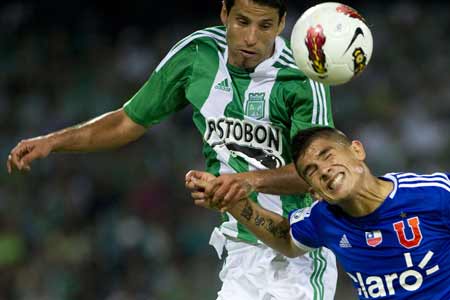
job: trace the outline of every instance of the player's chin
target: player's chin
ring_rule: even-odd
[[[346,193],[342,193],[342,191],[337,191],[333,192],[327,192],[324,200],[328,202],[330,204],[336,205],[341,203],[343,199],[347,198],[346,197]]]

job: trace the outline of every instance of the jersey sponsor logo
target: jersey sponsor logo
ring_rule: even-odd
[[[264,117],[265,109],[265,93],[263,92],[255,93],[249,93],[247,103],[245,109],[245,114],[250,117],[257,119],[262,119]]]
[[[418,216],[411,218],[407,219],[408,226],[412,233],[412,238],[407,239],[405,231],[405,226],[403,220],[395,223],[393,225],[395,231],[400,244],[404,247],[408,249],[416,247],[421,243],[423,237],[419,225],[420,221]]]
[[[281,129],[267,124],[257,124],[248,121],[231,118],[222,117],[220,118],[210,118],[206,119],[206,130],[204,136],[204,140],[213,148],[218,145],[225,145],[230,151],[232,155],[240,156],[246,160],[253,159],[257,161],[267,168],[277,168],[283,166],[285,162],[281,154],[283,149],[282,134]]]
[[[228,78],[225,78],[225,79],[221,81],[217,84],[216,83],[215,89],[218,89],[226,92],[230,92],[231,91],[231,87],[229,86],[229,82]]]
[[[416,291],[420,289],[426,277],[438,271],[439,271],[439,265],[435,265],[431,267],[426,268],[434,254],[432,251],[428,251],[418,264],[418,268],[413,269],[414,265],[411,257],[411,253],[404,253],[404,258],[406,263],[407,269],[401,272],[386,274],[378,276],[367,276],[364,278],[360,272],[356,272],[356,274],[347,273],[354,282],[359,285],[358,294],[363,296],[366,298],[375,299],[377,298],[396,295],[399,289],[403,289],[410,292]]]
[[[367,245],[372,246],[370,247],[375,247],[382,243],[383,237],[382,239],[382,234],[380,230],[374,230],[376,231],[366,232],[365,233],[366,241]]]

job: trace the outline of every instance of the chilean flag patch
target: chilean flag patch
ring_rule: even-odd
[[[374,230],[376,231],[366,232],[365,231],[366,242],[368,246],[375,247],[382,243],[382,235],[380,230]]]

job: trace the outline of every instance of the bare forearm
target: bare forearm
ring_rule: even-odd
[[[262,241],[268,246],[289,257],[295,257],[303,254],[303,252],[292,244],[290,233],[290,227],[287,219],[279,215],[264,209],[255,203],[247,199],[240,200],[232,209],[228,210],[239,222],[243,224]]]
[[[131,121],[125,119],[124,112],[120,109],[100,116],[87,122],[58,131],[45,136],[51,145],[52,152],[90,152],[119,147],[128,143],[138,138],[145,132],[145,128],[135,124],[126,124]]]
[[[241,173],[241,176],[243,176],[257,192],[263,192],[261,193],[284,195],[305,193],[308,192],[308,186],[304,180],[297,174],[294,164],[292,163],[283,167],[275,169],[263,170]]]

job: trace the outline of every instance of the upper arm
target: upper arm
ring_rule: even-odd
[[[123,106],[125,112],[134,122],[146,127],[158,123],[170,114],[184,108],[188,103],[185,93],[186,87],[189,82],[192,71],[194,60],[195,62],[196,48],[192,45],[188,45],[180,50],[171,50],[153,73],[149,79],[133,97],[127,102]]]
[[[137,123],[131,118],[129,116],[125,111],[123,107],[116,111],[116,112],[119,116],[119,128],[118,126],[120,133],[118,134],[122,134],[129,137],[131,139],[129,140],[134,140],[138,138],[143,135],[146,131],[146,127],[143,126]]]
[[[292,94],[289,95],[292,112],[291,121],[291,137],[295,136],[300,130],[316,126],[334,126],[332,115],[332,110],[330,98],[330,90],[328,86],[313,81],[309,79],[304,79],[295,89],[291,90]]]
[[[316,227],[311,216],[312,211],[315,205],[305,208],[292,211],[289,215],[290,228],[291,228],[290,232],[293,244],[303,252],[307,252],[319,247],[324,246]]]

